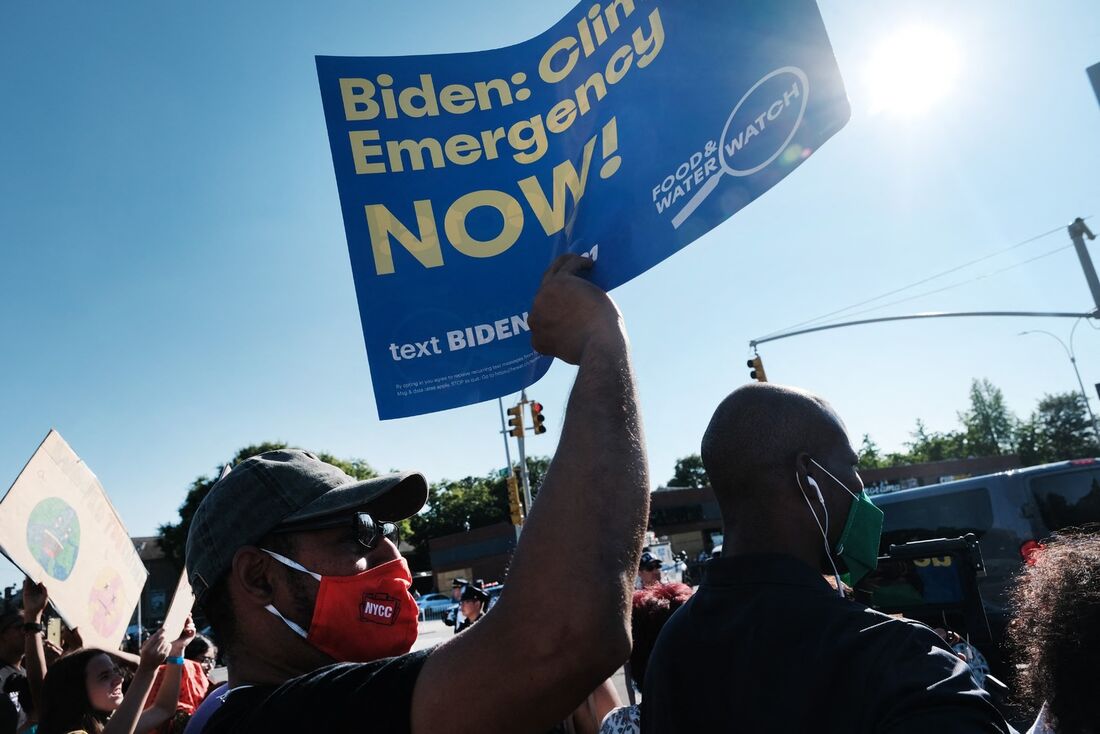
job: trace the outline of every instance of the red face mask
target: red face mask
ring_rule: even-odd
[[[367,662],[408,653],[417,638],[419,610],[409,591],[412,581],[407,562],[401,557],[358,574],[347,576],[323,576],[310,571],[294,561],[274,552],[264,550],[271,556],[288,567],[309,574],[320,583],[308,632],[284,616],[272,605],[266,606],[267,610],[284,621],[291,629],[320,651],[341,662]]]

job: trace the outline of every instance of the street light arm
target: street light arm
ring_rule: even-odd
[[[1073,342],[1075,334],[1077,328],[1081,322],[1085,317],[1081,317],[1075,321],[1070,333],[1069,340],[1069,348],[1071,359],[1075,361],[1075,351]]]
[[[1068,347],[1062,339],[1056,335],[1048,331],[1042,330],[1030,330],[1019,333],[1019,335],[1036,334],[1044,334],[1053,338],[1058,341],[1065,351],[1073,369],[1077,380],[1082,400],[1088,412],[1091,424],[1093,428],[1094,433],[1100,441],[1100,424],[1097,423],[1096,417],[1093,411],[1071,347]],[[1074,330],[1079,323],[1081,318],[1074,324]],[[1070,342],[1072,346],[1072,339],[1073,333],[1071,330]]]
[[[1046,335],[1056,340],[1061,345],[1067,356],[1071,361],[1075,361],[1071,350],[1061,338],[1051,332],[1044,330],[1029,330],[1018,333],[1019,335],[1042,334]]]

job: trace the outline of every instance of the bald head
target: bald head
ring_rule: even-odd
[[[703,437],[701,455],[708,476],[721,505],[757,499],[756,495],[777,483],[793,482],[797,458],[802,452],[822,462],[839,452],[852,453],[843,424],[826,400],[802,390],[766,383],[750,383],[736,390],[724,399],[717,408]]]

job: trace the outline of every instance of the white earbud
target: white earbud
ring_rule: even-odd
[[[807,475],[807,482],[810,486],[814,488],[818,498],[822,505],[824,505],[824,499],[819,485],[813,477]]]

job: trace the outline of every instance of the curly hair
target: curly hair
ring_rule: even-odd
[[[1064,533],[1055,536],[1034,555],[1032,565],[1027,566],[1017,579],[1013,601],[1015,614],[1008,631],[1008,639],[1021,665],[1017,682],[1021,695],[1035,705],[1047,702],[1053,725],[1060,734],[1094,734],[1100,731],[1100,643],[1100,536],[1077,533]]]
[[[693,589],[685,584],[672,582],[654,585],[634,592],[632,607],[632,634],[633,644],[630,657],[631,675],[636,685],[640,688],[644,679],[648,661],[660,631],[675,611],[691,597]]]

